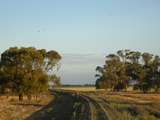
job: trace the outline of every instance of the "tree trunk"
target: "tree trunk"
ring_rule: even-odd
[[[35,96],[36,101],[38,101],[38,95]]]
[[[27,97],[30,102],[32,99],[32,95],[28,95]]]
[[[23,101],[23,94],[19,94],[19,101]]]

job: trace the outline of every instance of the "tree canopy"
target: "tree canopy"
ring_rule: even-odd
[[[32,95],[38,94],[44,91],[48,90],[48,84],[50,76],[55,75],[54,72],[57,67],[58,67],[58,63],[61,58],[61,57],[58,52],[54,51],[47,51],[44,49],[37,49],[33,47],[26,47],[28,48],[22,47],[21,48],[15,47],[11,47],[5,51],[1,54],[0,65],[0,81],[1,91],[5,92],[6,90],[9,91],[14,94],[18,94],[19,95],[19,99],[23,99],[23,95],[31,96]]]
[[[160,60],[159,56],[155,56],[149,53],[142,53],[138,51],[122,50],[120,50],[116,53],[118,54],[110,54],[107,56],[106,57],[105,65],[96,67],[96,71],[99,73],[95,76],[97,77],[96,86],[98,88],[102,88],[119,91],[120,90],[124,90],[129,86],[131,82],[134,83],[134,88],[142,90],[143,92],[147,92],[149,90],[153,89],[156,91],[158,91],[160,87]]]

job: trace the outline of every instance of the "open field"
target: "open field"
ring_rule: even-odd
[[[0,120],[160,120],[160,94],[145,94],[134,92],[107,92],[104,90],[97,90],[93,87],[89,88],[85,87],[68,87],[66,88],[57,89],[51,92],[53,96],[43,96],[38,104],[33,102],[29,104],[29,103],[25,102],[21,103],[17,102],[16,97],[11,97],[8,99],[4,96],[1,97],[0,102],[2,103],[0,107]]]
[[[60,90],[64,90],[68,91],[66,90],[70,91],[83,92],[90,92],[97,91],[95,87],[86,87],[88,86],[84,87],[83,86],[81,87],[82,86],[76,87],[77,86],[74,86],[70,87],[58,87],[54,89]]]
[[[100,90],[96,91],[95,89],[86,87],[82,89],[73,87],[69,88],[65,88],[61,89],[69,92],[74,93],[75,93],[78,95],[79,95],[85,99],[89,103],[91,112],[91,117],[90,115],[91,120],[137,120],[159,120],[160,118],[160,94],[155,94],[151,93],[147,94],[143,94],[139,92],[107,92],[103,90]]]
[[[97,93],[93,92],[95,93],[87,93],[86,96],[88,96],[92,99],[96,101],[104,110],[105,113],[109,120],[116,120],[114,119],[121,120],[159,120],[160,118],[160,95],[158,94],[144,94],[126,93]]]
[[[45,106],[50,102],[54,100],[54,97],[50,95],[43,95],[45,96],[40,96],[42,97],[38,99],[40,100],[35,101],[35,100],[30,102],[26,101],[26,99],[22,102],[18,102],[18,97],[12,96],[11,95],[8,99],[6,96],[0,96],[0,120],[23,120],[30,116],[31,115],[35,112],[41,109]]]

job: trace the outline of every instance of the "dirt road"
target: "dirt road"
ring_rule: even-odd
[[[56,100],[52,103],[51,103],[43,109],[34,114],[27,119],[25,120],[77,120],[149,120],[159,120],[160,118],[160,114],[159,109],[157,102],[154,106],[154,103],[142,103],[144,104],[137,103],[133,103],[133,100],[129,97],[125,98],[126,94],[125,96],[121,95],[114,95],[108,97],[113,99],[107,99],[103,94],[91,93],[81,93],[65,91],[54,91],[53,93],[56,98]],[[111,98],[113,97],[117,97],[117,96],[120,98],[118,99]],[[120,102],[121,98],[125,102],[123,103]],[[132,99],[137,99],[134,95]],[[126,103],[124,99],[124,97],[127,101]]]

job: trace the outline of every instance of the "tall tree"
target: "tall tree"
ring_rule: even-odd
[[[99,87],[101,86],[112,89],[113,90],[121,90],[126,88],[128,83],[128,78],[126,74],[125,64],[123,63],[118,55],[115,54],[111,54],[106,57],[108,59],[105,62],[105,63],[104,67],[100,68],[102,67],[97,67],[98,72],[102,74],[99,75],[99,77],[96,83],[97,85],[98,83]]]
[[[160,60],[159,56],[155,56],[151,64],[151,68],[150,72],[152,83],[152,85],[156,92],[160,89]]]
[[[127,88],[127,85],[130,83],[134,83],[136,88],[143,91],[144,92],[146,92],[152,89],[153,89],[156,91],[158,91],[160,87],[160,60],[159,56],[154,56],[153,58],[153,55],[149,53],[142,53],[138,51],[122,50],[120,50],[116,53],[118,54],[109,54],[106,58],[105,65],[102,67],[97,67],[96,71],[97,70],[99,74],[96,75],[98,78],[96,82],[97,89],[98,88],[108,88],[112,90],[119,90]]]
[[[52,51],[46,52],[47,51],[43,49],[41,50],[36,50],[38,49],[32,47],[24,48],[25,47],[20,48],[14,47],[15,48],[10,48],[1,54],[1,71],[2,69],[5,73],[5,74],[2,79],[4,82],[3,86],[5,86],[5,88],[9,89],[14,93],[19,95],[19,100],[23,100],[23,95],[27,95],[30,96],[33,94],[38,94],[48,89],[48,84],[49,80],[48,76],[50,71],[54,71],[54,70],[58,64],[58,62],[61,58],[61,57],[56,51]]]

